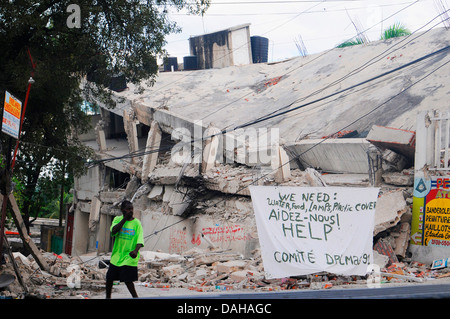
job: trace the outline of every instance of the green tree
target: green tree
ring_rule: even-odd
[[[182,1],[178,0],[9,0],[0,2],[0,96],[4,97],[5,89],[24,102],[28,79],[32,73],[35,81],[31,88],[20,140],[18,157],[14,172],[24,185],[21,198],[21,208],[26,223],[39,212],[41,205],[34,199],[46,184],[41,181],[43,172],[50,170],[53,183],[60,186],[70,175],[84,173],[84,160],[93,155],[78,139],[79,135],[87,131],[90,125],[89,119],[80,107],[83,101],[101,100],[111,107],[115,106],[108,88],[111,77],[116,74],[123,74],[131,83],[154,82],[157,69],[156,56],[164,54],[165,36],[179,31],[178,25],[169,20],[167,8],[184,9],[193,14],[203,13],[209,5],[209,0]],[[3,155],[8,149],[8,137],[1,133]],[[87,77],[95,78],[95,82],[82,81]],[[75,4],[75,11],[68,10],[70,4]],[[36,68],[32,71],[30,55]]]

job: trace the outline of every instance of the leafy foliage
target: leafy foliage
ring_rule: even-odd
[[[115,105],[108,87],[112,75],[124,74],[128,82],[138,84],[144,81],[153,82],[157,71],[156,56],[164,53],[165,35],[179,31],[178,26],[168,18],[167,7],[185,9],[194,14],[202,13],[208,8],[209,0],[184,1],[178,0],[76,0],[80,10],[80,28],[70,28],[68,22],[72,12],[66,10],[73,0],[7,0],[0,3],[0,96],[4,96],[5,89],[24,102],[28,79],[32,73],[35,81],[31,88],[20,140],[18,157],[14,172],[23,185],[21,196],[21,209],[27,223],[29,215],[36,215],[49,201],[43,197],[38,199],[47,187],[64,184],[69,187],[67,178],[84,172],[84,161],[92,156],[91,151],[81,143],[78,137],[90,128],[90,120],[80,107],[83,101],[99,100],[111,107]],[[9,149],[7,136],[1,134],[3,153]],[[50,183],[44,178],[42,172],[50,172]],[[84,81],[86,76],[95,77],[95,82]],[[29,52],[36,67],[32,71]]]
[[[382,35],[381,38],[381,40],[386,40],[392,38],[404,36],[411,34],[411,33],[405,26],[398,22],[397,24],[392,25],[386,29],[385,30]]]
[[[357,40],[350,40],[342,43],[335,47],[339,48],[342,48],[350,46],[358,45],[364,43],[359,39],[355,39]]]

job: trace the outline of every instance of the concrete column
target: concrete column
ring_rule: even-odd
[[[434,148],[435,130],[433,125],[431,125],[430,117],[428,111],[422,111],[417,114],[416,131],[415,161],[414,165],[416,174],[421,172],[425,165],[433,165],[434,161]]]
[[[206,137],[212,136],[212,137],[207,139],[203,150],[202,169],[202,174],[210,170],[215,166],[216,158],[218,150],[220,136],[214,136],[213,135],[220,133],[220,130],[210,125],[207,129],[205,133]]]
[[[368,172],[371,185],[375,187],[379,187],[381,185],[382,181],[383,168],[382,165],[382,157],[381,153],[376,146],[372,145],[371,145],[367,151],[369,164],[369,170]]]
[[[142,176],[142,182],[145,183],[148,179],[148,175],[152,172],[156,165],[159,153],[160,143],[161,145],[161,139],[162,135],[161,130],[157,121],[153,120],[151,123],[146,144],[145,154],[143,159]]]
[[[105,133],[104,128],[104,121],[99,121],[96,126],[95,129],[97,141],[99,148],[100,151],[104,151],[107,149]]]
[[[107,253],[112,247],[109,246],[111,236],[110,232],[110,228],[113,216],[104,214],[101,214],[100,217],[98,230],[97,235],[97,252],[98,254],[103,253]]]
[[[284,181],[291,176],[289,158],[286,151],[277,143],[272,146],[272,154],[271,167],[274,171],[275,182],[280,183]]]
[[[136,122],[134,118],[134,114],[126,111],[125,109],[124,112],[123,118],[124,124],[124,128],[127,135],[130,154],[131,153],[138,151],[138,144],[137,131]],[[139,158],[135,156],[131,158],[133,164],[137,164],[139,162]]]

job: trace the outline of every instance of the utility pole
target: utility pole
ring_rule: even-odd
[[[64,194],[65,170],[66,162],[67,161],[63,160],[62,177],[61,186],[60,199],[60,203],[59,222],[59,227],[62,227],[62,219],[64,211]]]

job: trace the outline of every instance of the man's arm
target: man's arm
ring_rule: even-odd
[[[138,243],[139,244],[137,244],[135,249],[128,254],[133,258],[136,258],[140,248],[144,246],[143,245]]]
[[[111,231],[111,233],[113,236],[117,234],[121,229],[126,221],[126,220],[125,216],[119,223],[114,226],[113,227]]]

